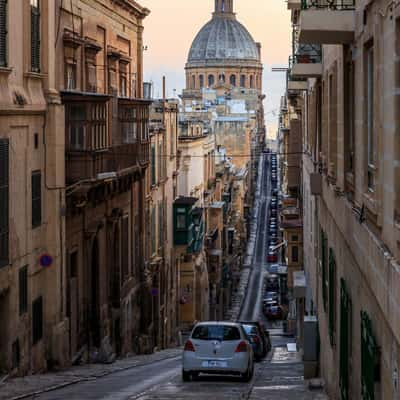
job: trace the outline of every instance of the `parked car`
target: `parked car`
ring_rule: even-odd
[[[264,347],[264,352],[263,357],[265,357],[272,347],[269,332],[265,327],[263,324],[258,321],[250,321],[252,322],[246,321],[239,321],[240,323],[245,324],[257,326],[259,330]]]
[[[281,306],[277,305],[275,305],[270,307],[266,310],[265,314],[268,319],[273,320],[282,319],[283,314]]]
[[[267,257],[267,262],[272,263],[274,263],[278,261],[278,256],[276,251],[269,251]]]
[[[265,351],[264,350],[264,346],[263,342],[261,338],[261,334],[258,329],[257,326],[253,325],[246,324],[242,324],[242,325],[250,343],[252,346],[255,360],[260,361],[264,356]]]
[[[277,274],[279,269],[279,264],[270,264],[268,267],[268,272],[271,274]]]
[[[192,378],[198,377],[199,373],[238,375],[246,382],[250,381],[254,372],[254,355],[252,346],[249,342],[241,323],[225,322],[212,322],[203,322],[196,324],[185,344],[183,353],[182,376],[183,381],[188,381]]]
[[[278,291],[279,289],[279,279],[278,275],[272,274],[268,276],[266,282],[266,290],[269,291]]]
[[[278,243],[278,239],[276,238],[272,238],[270,237],[268,241],[269,245],[270,246],[271,246],[275,247]]]
[[[278,300],[279,298],[279,293],[276,291],[267,291],[264,293],[264,297],[263,300]]]
[[[269,233],[276,232],[277,232],[277,225],[273,223],[270,223],[269,228]]]

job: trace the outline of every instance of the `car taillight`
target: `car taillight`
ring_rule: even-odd
[[[189,339],[185,344],[184,349],[184,351],[188,351],[195,352],[195,348],[193,344]]]
[[[254,336],[253,339],[255,343],[259,343],[259,337],[258,336]]]
[[[238,345],[235,351],[236,353],[241,352],[247,352],[247,345],[245,341],[241,341]]]

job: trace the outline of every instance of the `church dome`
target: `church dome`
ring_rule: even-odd
[[[208,64],[208,62],[216,62],[220,61],[227,62],[243,61],[260,62],[259,52],[257,45],[248,31],[241,23],[237,21],[232,9],[231,3],[227,0],[226,6],[222,0],[216,2],[216,9],[211,20],[202,28],[195,38],[190,49],[188,59],[188,65],[199,64]]]

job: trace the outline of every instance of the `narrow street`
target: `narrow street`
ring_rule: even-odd
[[[268,209],[270,194],[269,157],[263,156],[262,176],[259,181],[261,186],[258,190],[258,217],[255,252],[246,294],[240,314],[242,320],[261,320],[270,328],[273,348],[265,360],[256,364],[255,375],[251,383],[244,383],[237,377],[202,376],[191,382],[184,383],[181,378],[181,359],[180,355],[139,365],[98,378],[89,378],[75,384],[34,396],[35,400],[89,400],[93,399],[116,400],[196,399],[201,400],[210,398],[235,400],[244,399],[297,399],[327,399],[320,391],[309,391],[304,382],[301,354],[287,351],[287,343],[294,343],[294,338],[283,336],[279,322],[271,323],[265,320],[260,308],[263,289],[263,279],[266,272],[266,260]]]

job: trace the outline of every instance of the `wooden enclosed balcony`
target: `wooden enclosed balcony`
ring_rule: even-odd
[[[62,92],[63,102],[65,106],[66,162],[66,177],[67,185],[82,181],[89,182],[107,179],[113,179],[126,174],[132,173],[142,167],[146,167],[149,162],[149,135],[148,130],[149,102],[135,99],[119,99],[103,94],[76,92]]]
[[[300,14],[299,43],[318,44],[345,44],[350,43],[354,40],[355,24],[355,5],[354,0],[335,0],[331,1],[321,0],[303,0],[302,5],[302,9]]]

